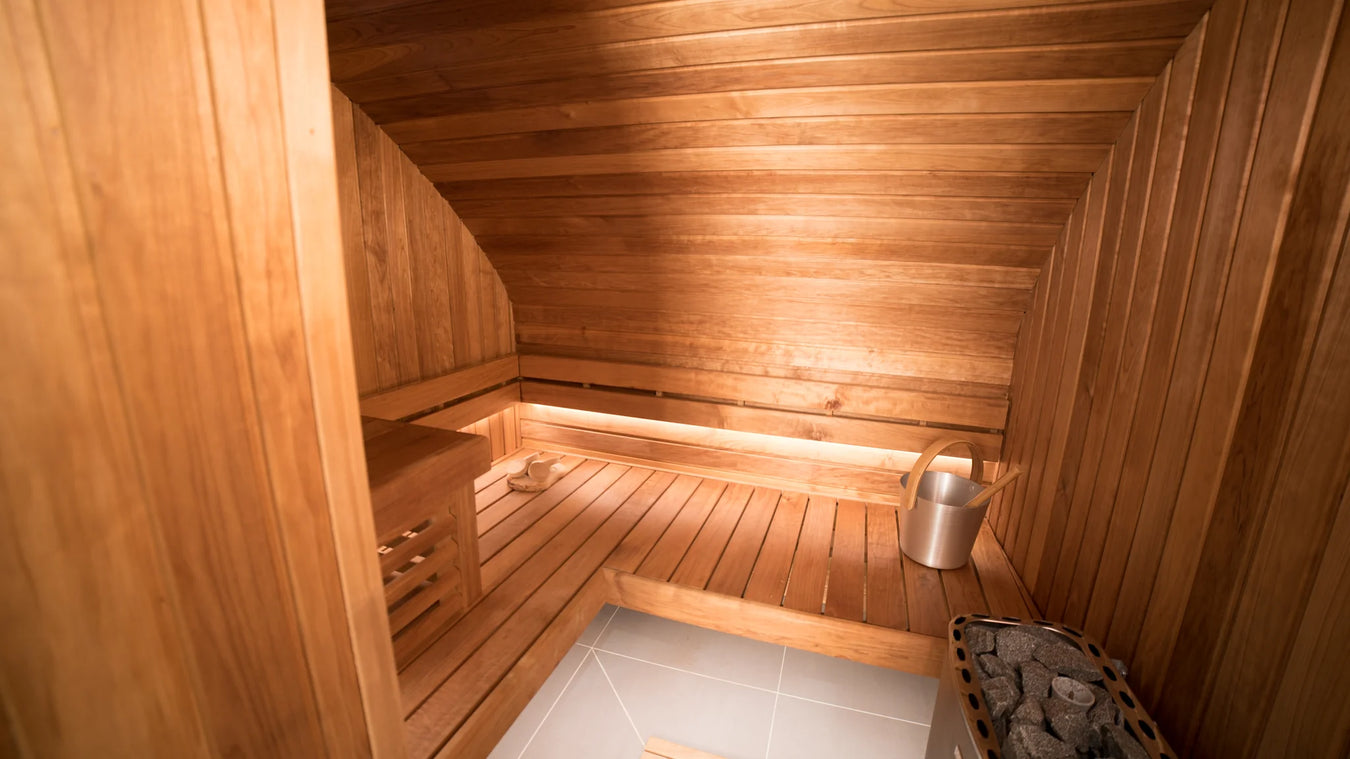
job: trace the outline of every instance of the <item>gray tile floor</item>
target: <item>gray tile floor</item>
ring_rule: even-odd
[[[490,759],[638,759],[645,741],[654,736],[731,759],[789,759],[834,756],[856,759],[922,759],[937,685],[936,680],[733,636],[606,605],[567,654],[492,753]]]

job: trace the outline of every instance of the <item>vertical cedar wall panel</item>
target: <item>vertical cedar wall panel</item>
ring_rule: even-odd
[[[0,376],[0,578],[0,689],[5,707],[2,753],[24,757],[397,756],[402,754],[394,678],[375,559],[343,305],[320,3],[189,4],[148,0],[131,9],[100,2],[35,3],[11,0],[0,9],[0,85],[4,101],[3,253],[7,273],[0,305],[0,337],[9,355]]]
[[[511,306],[501,281],[473,237],[440,194],[388,136],[334,87],[332,92],[347,281],[359,390],[361,396],[428,379],[510,354],[515,350]]]
[[[1284,2],[1219,0],[1145,99],[1083,200],[1089,233],[1068,235],[1046,265],[1039,298],[1023,324],[1004,461],[1028,470],[1023,483],[997,500],[989,520],[1046,616],[1084,627],[1130,664],[1132,680],[1176,746],[1189,756],[1343,756],[1350,747],[1350,712],[1316,696],[1331,686],[1316,657],[1344,658],[1329,638],[1350,612],[1345,556],[1350,550],[1345,494],[1350,475],[1350,355],[1350,262],[1346,261],[1346,220],[1350,206],[1350,35],[1339,0]],[[1085,341],[1072,329],[1066,353],[1064,324],[1083,326]],[[1056,278],[1076,276],[1073,288],[1057,287]]]
[[[458,431],[483,436],[489,440],[491,457],[494,463],[519,450],[522,446],[518,405],[513,405]]]

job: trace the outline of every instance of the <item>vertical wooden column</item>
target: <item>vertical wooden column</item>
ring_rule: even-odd
[[[476,519],[476,505],[473,479],[471,478],[452,489],[449,499],[450,503],[450,512],[456,517],[457,537],[461,558],[460,563],[463,580],[464,596],[466,605],[473,605],[482,595],[481,568]],[[486,472],[489,467],[484,465],[478,475]]]
[[[0,754],[23,757],[404,756],[395,677],[375,561],[343,287],[322,5],[318,2],[224,4],[149,0],[132,4],[7,0],[0,9],[0,84],[7,107],[0,121],[0,150],[7,170],[0,194],[0,253],[6,273],[0,288],[0,491],[0,686],[6,712]]]

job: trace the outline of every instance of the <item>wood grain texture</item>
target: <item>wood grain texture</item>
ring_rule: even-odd
[[[331,5],[333,79],[441,190],[500,275],[513,308],[521,354],[686,368],[695,360],[724,362],[749,375],[820,368],[872,376],[860,385],[882,396],[895,381],[935,376],[929,366],[904,354],[914,350],[943,357],[953,376],[1008,390],[1013,336],[1031,303],[1032,284],[1090,179],[1107,158],[1132,113],[1210,5],[1209,0],[1159,0],[1034,3],[1018,0],[907,4],[822,0],[785,5],[761,0],[665,0],[657,4],[529,2],[506,10],[464,0],[447,4]],[[939,423],[936,410],[964,400],[943,390],[914,415],[877,417]],[[897,330],[908,318],[885,308],[934,313],[941,324]],[[1001,431],[1005,418],[969,426]],[[998,357],[982,370],[963,359]],[[1052,527],[1032,519],[1026,535]]]
[[[1013,143],[1064,147],[1070,145],[1109,147],[1128,116],[1122,111],[1070,113],[1007,113],[974,115],[922,114],[865,114],[846,117],[816,116],[752,118],[572,128],[562,135],[532,132],[457,139],[440,139],[410,143],[404,149],[412,160],[432,164],[455,164],[488,161],[553,158],[577,155],[595,156],[637,149],[646,151],[699,148],[798,145],[890,145],[923,144],[941,139],[955,145],[982,145],[989,147]],[[417,98],[411,102],[425,104],[427,98]]]
[[[638,195],[692,193],[758,193],[797,192],[813,194],[933,195],[957,197],[1076,198],[1091,177],[1088,173],[1039,172],[960,172],[885,170],[873,167],[865,171],[786,171],[732,172],[713,167],[703,171],[643,173],[628,172],[570,177],[535,177],[495,180],[437,182],[437,186],[448,199],[548,196]]]
[[[660,461],[665,468],[751,484],[896,505],[900,499],[899,478],[911,468],[918,455],[882,449],[729,430],[723,430],[533,404],[523,404],[519,409],[522,437],[527,446],[588,453],[616,461],[642,460]],[[970,462],[942,457],[933,463],[934,470],[967,473]]]
[[[785,607],[813,613],[820,613],[823,608],[831,558],[831,549],[835,520],[836,500],[813,495],[808,501],[783,602]]]
[[[645,743],[642,759],[722,759],[718,756],[702,751],[686,747],[658,738],[652,738]]]
[[[509,300],[499,295],[501,285],[490,265],[483,269],[477,245],[456,214],[402,151],[357,105],[335,90],[333,96],[335,139],[338,149],[345,267],[348,274],[349,311],[356,354],[359,392],[364,396],[399,388],[399,398],[421,392],[407,387],[502,358],[515,352]],[[439,389],[438,385],[424,385],[421,389]]]
[[[612,573],[607,576],[613,585],[612,602],[624,607],[712,629],[879,666],[930,676],[934,676],[941,661],[939,638],[835,619],[818,613],[808,613],[726,596],[703,593],[674,584],[658,582],[638,575]]]
[[[1343,127],[1350,57],[1343,3],[1221,2],[1186,42],[1113,151],[1097,233],[1081,236],[1053,254],[1017,354],[1006,459],[1029,470],[1034,484],[1006,496],[990,517],[1017,570],[1053,619],[1081,626],[1130,664],[1130,680],[1174,746],[1187,755],[1285,756],[1291,752],[1334,753],[1345,745],[1345,710],[1314,706],[1321,676],[1308,671],[1311,650],[1325,651],[1324,633],[1343,612],[1328,596],[1342,574],[1335,552],[1345,482],[1343,393],[1326,384],[1343,369],[1344,283],[1350,166]],[[1056,324],[1084,322],[1087,339],[1070,339],[1066,361]],[[1319,711],[1319,724],[1293,717],[1294,703]],[[1075,287],[1057,287],[1061,275],[1080,281]]]
[[[807,440],[903,451],[922,450],[949,432],[940,428],[815,413],[805,413],[725,403],[683,399],[675,397],[611,391],[531,381],[519,385],[520,400],[526,403],[580,410],[596,413],[655,420],[716,429],[726,429]],[[1001,448],[1001,436],[994,433],[962,432],[992,455]]]
[[[865,505],[857,501],[841,500],[837,503],[833,543],[831,549],[829,579],[834,591],[826,594],[825,613],[832,617],[864,622],[866,591],[866,533],[867,511]]]
[[[704,523],[697,536],[671,577],[671,582],[699,589],[706,587],[714,570],[718,565],[726,550],[730,539],[748,504],[753,488],[739,484],[733,484],[723,492],[712,512]]]
[[[607,583],[599,573],[591,577],[572,597],[544,631],[506,673],[435,756],[442,757],[486,756],[506,732],[516,717],[558,664],[606,601],[608,590]]]
[[[810,22],[744,28],[734,24],[693,30],[663,29],[658,36],[640,31],[627,39],[554,51],[546,47],[536,55],[521,56],[519,46],[498,37],[494,53],[444,46],[438,36],[429,35],[419,43],[335,52],[330,58],[337,84],[427,69],[457,69],[446,84],[452,87],[558,79],[571,72],[589,74],[795,57],[804,49],[821,56],[893,51],[1044,45],[1076,42],[1168,37],[1187,34],[1208,5],[1201,3],[1150,2],[1117,7],[1078,7],[912,16],[882,16],[851,24],[826,22],[848,20],[859,12],[854,4],[839,4],[836,10],[813,14]],[[543,13],[515,22],[516,35],[525,29],[551,26],[556,20]],[[574,24],[588,19],[584,16],[570,20]]]
[[[520,401],[520,387],[518,383],[512,383],[454,404],[442,410],[417,418],[419,424],[451,430],[458,430],[477,420],[484,420],[508,410]]]
[[[229,9],[164,2],[122,15],[101,4],[11,2],[0,15],[5,60],[0,86],[11,105],[1,123],[7,171],[3,202],[6,268],[4,335],[16,362],[2,372],[5,528],[4,752],[22,756],[159,755],[189,756],[280,755],[404,756],[401,730],[389,708],[393,676],[356,423],[351,338],[346,318],[335,161],[319,3],[253,3]]]
[[[510,578],[494,590],[427,654],[404,671],[407,694],[427,699],[414,713],[416,756],[486,756],[603,602],[733,634],[924,675],[935,673],[941,655],[940,638],[908,632],[903,623],[894,627],[866,624],[833,613],[886,592],[861,573],[863,519],[871,520],[874,505],[844,502],[844,534],[825,535],[832,554],[853,558],[832,562],[824,608],[808,613],[782,607],[783,589],[799,548],[798,533],[809,497],[804,494],[761,489],[685,475],[664,474],[641,467],[617,467],[604,485],[580,494],[566,477],[539,495],[566,512],[559,517],[541,520],[515,536],[504,552],[516,558],[500,573]],[[499,504],[527,494],[496,490],[493,484],[508,476],[505,461],[478,480],[477,509],[480,515],[496,512]],[[741,580],[721,591],[714,589],[719,577],[742,577],[753,570],[758,578],[776,578],[767,602],[757,602]],[[692,586],[631,573],[651,557],[658,557],[652,571],[662,574],[675,554],[681,557],[674,576],[693,577]],[[982,557],[1007,564],[990,532],[978,540]],[[991,600],[990,611],[1000,615],[1021,612]],[[698,586],[698,577],[715,566],[707,591]],[[604,467],[601,461],[582,461],[573,472]],[[989,582],[1007,580],[1011,572],[989,571]],[[610,550],[600,567],[592,571],[594,556]],[[894,551],[894,509],[879,507],[890,516]],[[940,587],[929,605],[944,604]],[[728,541],[727,528],[739,511]],[[844,606],[829,600],[837,592]],[[486,526],[485,538],[499,529]],[[824,531],[836,532],[838,519]]]
[[[767,528],[773,519],[783,495],[781,491],[765,488],[755,488],[748,502],[706,587],[711,592],[740,596],[745,592],[750,576],[767,535]]]
[[[866,584],[869,589],[866,601],[866,621],[871,624],[907,630],[908,622],[904,589],[903,568],[898,541],[898,523],[895,509],[885,504],[867,503],[866,507]]]
[[[807,499],[804,494],[784,494],[765,535],[760,559],[755,563],[743,595],[745,599],[778,605],[782,603],[787,585],[792,564],[792,554],[795,550],[802,527]]]
[[[544,356],[527,356],[521,362],[521,374],[524,378],[656,391],[692,397],[716,398],[782,408],[799,408],[879,418],[922,419],[972,427],[996,428],[1006,414],[1006,404],[994,399],[972,397],[959,404],[951,396],[932,393],[905,393],[897,388],[881,390],[865,386],[822,383],[799,379],[777,378],[648,365],[614,363]]]
[[[519,377],[518,362],[516,356],[506,356],[486,363],[464,367],[417,383],[363,398],[360,403],[362,415],[381,419],[396,420],[509,383]]]
[[[410,119],[463,108],[505,108],[580,100],[740,91],[760,87],[769,80],[779,87],[807,87],[939,81],[962,81],[1153,76],[1172,54],[1179,40],[1172,37],[1142,40],[1019,47],[867,53],[848,55],[772,59],[599,74],[587,78],[489,86],[448,91],[432,71],[344,84],[354,97],[368,103],[372,117],[382,122]],[[1092,116],[1075,116],[1068,120],[1076,126],[1062,133],[1094,136]],[[962,125],[979,124],[979,119],[961,120]],[[905,139],[892,132],[887,140]],[[1097,141],[1091,138],[1059,141]]]
[[[566,531],[589,537],[558,555],[566,561],[544,581],[537,577],[530,581],[533,593],[523,602],[521,622],[498,630],[483,642],[482,646],[412,713],[408,721],[410,743],[418,756],[425,756],[438,749],[475,710],[477,699],[464,699],[464,692],[486,693],[528,649],[558,612],[584,583],[601,568],[604,558],[651,506],[674,476],[635,469],[627,473],[621,484],[610,490],[568,527]]]

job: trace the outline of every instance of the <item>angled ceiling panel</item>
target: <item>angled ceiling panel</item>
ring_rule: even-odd
[[[576,0],[424,2],[330,0],[331,68],[335,83],[389,134],[458,211],[500,273],[515,306],[520,352],[839,382],[957,396],[1006,397],[1017,331],[1044,262],[1093,174],[1182,41],[1209,8],[1208,0],[1136,0],[1076,3],[1051,0]]]

